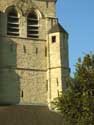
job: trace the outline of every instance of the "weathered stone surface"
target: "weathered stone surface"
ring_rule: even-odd
[[[60,91],[62,91],[62,88],[65,88],[65,79],[69,74],[68,48],[68,36],[67,32],[64,32],[58,29],[56,32],[49,33],[48,31],[53,28],[54,28],[54,25],[58,25],[58,21],[56,17],[55,1],[53,0],[49,0],[48,2],[45,0],[30,0],[26,1],[20,0],[0,0],[0,60],[0,103],[10,104],[21,103],[19,102],[26,103],[34,103],[49,104],[54,98],[58,96]],[[7,17],[9,11],[10,11],[13,6],[16,10],[18,15],[19,31],[19,36],[15,36],[7,35],[8,18]],[[39,37],[34,39],[35,38],[31,38],[27,37],[27,19],[28,13],[33,11],[36,13],[38,20],[39,33]],[[56,40],[53,44],[52,40],[52,36],[56,37]]]

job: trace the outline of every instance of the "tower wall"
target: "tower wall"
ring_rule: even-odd
[[[49,53],[48,58],[49,62],[48,63],[48,74],[49,88],[49,99],[48,97],[49,102],[53,100],[54,98],[59,96],[59,92],[62,91],[62,83],[61,68],[62,64],[61,64],[60,49],[60,33],[56,32],[58,33],[53,33],[49,34],[49,38],[48,45],[49,51],[48,55]],[[52,37],[54,36],[56,37],[56,41],[54,42],[52,42]]]
[[[66,82],[65,82],[67,77],[68,77],[70,72],[69,63],[68,49],[68,33],[64,32],[60,34],[60,41],[61,39],[60,46],[60,53],[62,68],[61,72],[62,76],[62,87],[64,91],[66,88]]]
[[[18,88],[18,89],[15,90],[15,95],[16,93],[14,100],[16,100],[16,96],[20,97],[19,102],[24,103],[47,103],[46,77],[46,65],[45,46],[45,41],[39,41],[24,39],[16,38],[2,37],[0,40],[0,45],[1,43],[0,50],[0,54],[2,59],[0,63],[0,68],[2,69],[3,73],[1,71],[1,83],[5,89],[8,89],[5,87],[8,86],[10,87],[8,91],[8,92],[5,90],[6,91],[2,91],[6,93],[6,99],[7,97],[7,93],[9,93],[10,91],[12,95],[12,93],[10,83],[13,84],[19,81]],[[20,93],[19,96],[17,93],[19,92]],[[13,73],[11,73],[11,69]],[[17,78],[16,76],[17,74],[18,76]],[[3,78],[2,76],[3,74]],[[18,79],[19,76],[19,80]],[[15,75],[14,74],[15,72]],[[12,75],[9,75],[10,74]]]
[[[0,103],[37,103],[47,104],[48,103],[56,97],[59,96],[59,92],[62,91],[63,86],[63,82],[69,71],[68,66],[69,68],[68,59],[68,49],[67,36],[66,39],[64,37],[64,33],[59,32],[49,33],[47,32],[56,24],[58,24],[58,20],[56,17],[55,1],[53,0],[46,1],[42,0],[27,0],[23,2],[21,1],[23,0],[9,0],[5,1],[1,0],[0,5],[0,12],[1,10],[0,17],[0,59],[1,57],[0,66],[0,80],[1,88]],[[12,36],[7,34],[8,26],[8,17],[7,19],[8,12],[11,7],[15,7],[16,10],[18,15],[19,21],[19,36]],[[34,10],[38,18],[38,33],[39,37],[37,38],[33,38],[27,37],[27,21],[28,23],[27,18],[29,12],[33,11]],[[52,44],[52,36],[56,36],[56,42]],[[66,48],[61,47],[63,46],[63,45],[66,41]]]
[[[34,8],[36,8],[40,10],[40,12],[42,12],[45,18],[48,14],[49,17],[55,17],[56,16],[55,1],[53,0],[54,1],[50,0],[48,2],[45,0],[25,0],[25,3],[28,3],[26,5],[22,3],[22,0],[9,0],[5,1],[1,0],[0,5],[0,10],[4,10],[3,11],[8,7],[12,5],[16,5],[20,4],[24,6],[21,7],[24,7],[24,11],[26,8],[30,8],[29,9],[33,7]]]
[[[66,87],[65,81],[66,79],[69,75],[69,67],[68,52],[68,34],[62,31],[59,31],[61,29],[58,29],[58,31],[54,31],[55,32],[49,33],[48,46],[48,73],[48,85],[49,89],[48,94],[49,95],[48,98],[49,103],[55,98],[59,96],[60,94]],[[54,28],[53,26],[53,30],[57,30],[55,26]],[[59,28],[61,27],[57,27]]]

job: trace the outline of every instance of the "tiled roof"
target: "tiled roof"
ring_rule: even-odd
[[[48,33],[49,33],[62,32],[67,33],[68,34],[66,30],[58,23],[56,24],[50,29]]]

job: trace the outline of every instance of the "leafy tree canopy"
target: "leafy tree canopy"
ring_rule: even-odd
[[[76,64],[76,70],[74,76],[74,78],[68,78],[66,82],[67,86],[67,89],[63,92],[61,94],[58,98],[55,99],[53,103],[56,109],[62,113],[64,121],[64,125],[94,125],[94,58],[93,54],[86,54],[83,59],[82,61],[81,58],[79,58],[77,63]]]

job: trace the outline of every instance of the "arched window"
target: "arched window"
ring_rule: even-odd
[[[39,37],[38,34],[39,36],[38,32],[39,34],[38,30],[39,28],[38,23],[38,19],[36,14],[33,10],[33,12],[29,13],[27,17],[27,37],[38,38]]]
[[[17,12],[15,9],[16,8],[12,8],[7,14],[7,33],[8,35],[19,36],[19,20]]]

